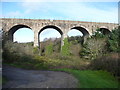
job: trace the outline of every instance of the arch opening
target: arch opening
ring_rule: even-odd
[[[78,38],[74,38],[79,40],[77,41],[82,44],[85,43],[90,34],[88,33],[90,32],[86,31],[88,30],[82,27],[78,27],[80,26],[71,28],[72,29],[69,31],[74,30],[78,31],[77,34],[78,35],[79,34]]]
[[[73,36],[81,36],[82,38],[83,34],[81,31],[80,31],[76,29],[71,29],[68,33],[67,35],[70,37]]]
[[[34,41],[34,34],[32,30],[28,28],[21,28],[17,30],[13,35],[13,42],[23,43],[32,42]]]
[[[76,41],[80,43],[83,41],[83,33],[77,29],[72,29],[67,33],[68,39],[68,41],[71,42],[72,40],[72,42]]]
[[[83,44],[86,40],[86,39],[89,35],[88,31],[85,29],[81,27],[74,27],[70,29],[67,35],[68,35],[68,41],[70,45],[69,52],[70,50],[70,54],[75,55],[73,56],[79,57],[79,53],[81,49]]]
[[[16,41],[21,43],[32,42],[34,39],[34,34],[31,28],[25,25],[15,25],[17,26],[13,26],[8,32],[8,40],[15,42],[16,42]]]
[[[39,35],[39,42],[43,42],[47,40],[48,39],[53,39],[54,40],[56,38],[60,38],[61,36],[61,34],[55,29],[51,28],[47,28],[43,30]]]
[[[110,30],[106,28],[100,28],[100,32],[105,35],[106,35],[110,34]]]
[[[39,33],[39,45],[41,53],[41,55],[46,55],[47,53],[46,54],[47,49],[46,48],[51,45],[52,45],[53,49],[52,47],[53,51],[53,53],[56,52],[60,52],[61,46],[61,37],[63,34],[63,33],[59,28],[55,26],[49,25],[50,26],[46,26],[41,29]]]
[[[70,29],[75,29],[80,31],[83,35],[83,38],[85,36],[89,36],[89,33],[85,28],[81,27],[74,27]]]

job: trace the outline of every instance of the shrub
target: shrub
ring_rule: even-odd
[[[33,53],[39,55],[40,53],[39,47],[34,47],[33,49]]]
[[[16,43],[9,41],[8,41],[4,44],[3,49],[3,55],[2,53],[4,62],[12,62],[10,63],[17,61],[22,60],[20,59],[27,56],[28,57],[29,57],[33,55],[32,47],[27,44]]]
[[[112,31],[109,38],[108,37],[108,42],[109,48],[108,46],[108,51],[113,52],[120,52],[120,41],[119,43],[120,35],[120,26],[119,28]]]
[[[106,39],[102,38],[89,38],[91,39],[87,39],[89,40],[84,44],[81,52],[80,51],[80,56],[84,58],[91,59],[89,60],[94,60],[97,56],[101,56],[105,53],[106,53],[107,50],[106,47],[107,46]]]
[[[62,47],[62,52],[61,50],[62,55],[67,56],[71,55],[70,54],[70,45],[72,44],[69,43],[67,38],[65,38],[64,41],[64,45]]]
[[[9,64],[14,66],[23,68],[28,69],[41,69],[56,68],[65,68],[80,69],[85,69],[86,62],[81,60],[79,57],[69,56],[68,57],[68,53],[66,56],[61,54],[62,53],[59,53],[53,52],[53,44],[48,45],[47,49],[48,53],[47,51],[48,56],[47,57],[39,56],[37,52],[38,51],[38,47],[34,48],[34,54],[32,54],[28,52],[29,50],[26,52],[26,48],[27,49],[29,48],[24,47],[25,45],[19,43],[19,44],[17,43],[9,42],[5,44],[3,52],[4,63]]]
[[[119,62],[120,58],[118,53],[110,53],[112,54],[108,54],[95,59],[95,60],[91,62],[90,68],[97,70],[105,70],[109,72],[110,72],[115,75],[120,76],[120,71],[119,66],[120,62],[119,64],[120,60]]]
[[[48,56],[52,54],[53,52],[53,44],[51,43],[45,47],[45,55]]]
[[[92,37],[97,38],[104,38],[108,36],[106,35],[104,35],[101,31],[99,27],[98,30],[97,28],[95,33],[93,33]]]
[[[71,44],[78,44],[78,43],[82,44],[84,40],[83,41],[83,37],[79,36],[70,36],[72,37],[68,37],[68,41],[71,42],[73,43]]]
[[[79,56],[79,52],[81,51],[82,47],[80,43],[76,43],[78,44],[73,45],[75,44],[71,44],[70,48],[70,52],[72,56]]]

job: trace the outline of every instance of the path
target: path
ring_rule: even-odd
[[[49,71],[33,70],[27,70],[13,67],[9,66],[4,66],[3,69],[3,76],[7,77],[9,80],[4,86],[3,84],[3,88],[74,88],[78,86],[76,86],[77,84],[77,80],[70,74],[63,72]]]

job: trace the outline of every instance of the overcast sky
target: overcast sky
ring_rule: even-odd
[[[40,19],[50,19],[67,20],[77,20],[82,21],[99,22],[105,22],[118,23],[118,2],[115,0],[113,1],[115,2],[79,2],[75,0],[69,0],[73,2],[69,2],[51,2],[45,1],[47,2],[43,2],[41,1],[43,0],[39,0],[42,2],[34,2],[36,0],[29,0],[29,3],[28,0],[25,0],[21,2],[2,2],[2,13],[0,16],[0,17],[17,18],[23,18]],[[18,30],[15,34],[15,39],[19,41],[20,39],[20,42],[24,42],[22,39],[22,38],[27,41],[32,40],[33,42],[33,32],[30,30],[26,29],[25,28],[23,34],[22,31],[24,30]],[[51,32],[51,29],[47,30],[46,30],[41,33],[41,40],[42,40],[48,36],[49,37],[51,36],[49,35],[56,37],[60,37],[60,34],[56,31],[55,30]],[[69,35],[75,34],[79,34],[76,32],[73,32]],[[26,34],[25,30],[28,30],[27,34]],[[23,37],[25,36],[26,38]],[[45,32],[46,31],[48,32]]]

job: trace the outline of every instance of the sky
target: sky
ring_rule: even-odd
[[[8,2],[3,0],[0,5],[2,4],[2,14],[0,14],[0,17],[11,18],[20,18],[43,19],[47,19],[64,20],[71,20],[80,21],[97,22],[105,22],[114,23],[118,23],[118,3],[116,0],[108,2],[104,2],[105,0],[102,2],[79,2],[75,0],[70,0],[66,2],[63,0],[59,2],[48,2],[47,0],[43,1],[42,0],[35,2],[37,0],[24,0],[20,2],[13,2],[14,0],[12,2]],[[29,41],[29,40],[33,41],[34,39],[34,35],[32,31],[33,30],[25,29],[19,29],[21,30],[17,30],[14,35],[14,39],[19,41],[20,42]],[[52,29],[47,29],[43,31],[40,36],[40,40],[42,41],[45,39],[43,38],[48,38],[52,36],[56,37],[60,37],[61,36],[56,30]],[[69,33],[69,36],[76,35],[78,34],[77,30],[76,32],[71,30],[71,33]],[[27,37],[25,38],[27,39],[23,38],[23,36]],[[81,35],[80,32],[79,34]],[[22,41],[22,37],[23,39]]]

